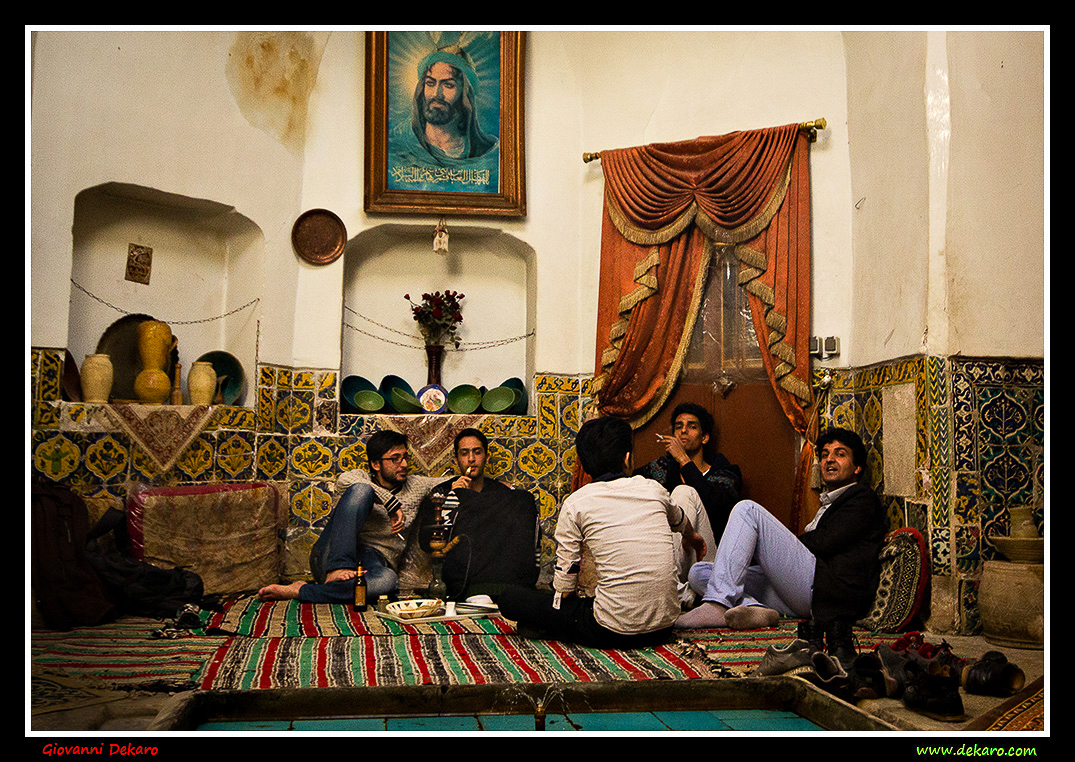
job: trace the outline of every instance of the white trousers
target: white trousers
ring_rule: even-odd
[[[734,506],[712,563],[702,562],[692,565],[689,576],[690,585],[704,600],[728,607],[760,605],[776,610],[785,616],[810,617],[813,582],[816,560],[814,556],[789,529],[760,505],[745,499]]]
[[[711,561],[715,558],[717,546],[707,513],[698,492],[692,486],[680,485],[674,488],[671,494],[673,502],[683,510],[695,530],[706,542],[706,554],[704,558],[697,558],[695,553],[684,549],[679,535],[674,535],[675,547],[675,557],[678,579],[679,598],[682,604],[692,605],[696,598],[695,593],[688,584],[690,570],[696,562]]]

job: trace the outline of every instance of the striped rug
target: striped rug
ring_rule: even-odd
[[[786,645],[797,637],[798,620],[781,620],[775,627],[738,631],[721,629],[680,631],[679,636],[694,645],[712,661],[719,664],[727,676],[744,676],[756,669],[768,647]],[[855,627],[852,633],[857,650],[861,653],[869,652],[881,644],[892,645],[902,634],[878,633]]]
[[[675,643],[660,647],[625,650],[594,649],[553,641],[534,641],[515,635],[490,634],[416,635],[304,638],[300,637],[234,638],[220,650],[207,667],[200,686],[204,689],[248,689],[371,686],[408,686],[438,684],[476,685],[527,682],[539,683],[631,680],[713,678],[719,676],[704,657]]]
[[[193,688],[204,666],[228,640],[225,636],[190,635],[174,639],[153,637],[164,623],[158,619],[131,617],[102,625],[77,628],[68,631],[32,630],[30,641],[30,660],[34,668],[74,678],[84,678],[87,684],[117,688],[135,688],[147,690]]]
[[[355,613],[349,606],[329,604],[312,604],[295,601],[261,602],[254,598],[244,598],[226,605],[224,610],[211,616],[206,625],[207,632],[256,637],[319,637],[385,635],[514,633],[514,627],[499,617],[469,618],[452,621],[415,624],[398,622],[380,617],[372,612]]]

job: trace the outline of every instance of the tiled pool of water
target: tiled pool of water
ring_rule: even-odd
[[[793,712],[782,710],[757,710],[729,709],[715,710],[550,714],[545,718],[545,731],[814,731],[823,729]],[[242,732],[309,731],[342,732],[366,731],[435,732],[514,732],[535,730],[535,718],[531,715],[465,715],[461,716],[424,716],[377,718],[335,718],[290,720],[208,721],[198,726],[197,730],[208,732]]]

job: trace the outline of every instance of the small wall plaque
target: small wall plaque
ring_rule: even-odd
[[[125,280],[136,282],[148,285],[150,281],[152,258],[152,248],[145,246],[129,243]]]

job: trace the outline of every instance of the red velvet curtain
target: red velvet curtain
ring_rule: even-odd
[[[601,162],[607,188],[603,222],[595,384],[597,412],[626,418],[637,428],[658,412],[677,382],[701,300],[707,266],[719,249],[728,246],[741,263],[739,282],[747,292],[768,375],[783,409],[797,432],[806,435],[809,421],[806,411],[812,400],[809,376],[810,288],[810,222],[809,141],[796,123],[787,126],[601,152]],[[799,471],[803,480],[813,452],[808,442]]]

